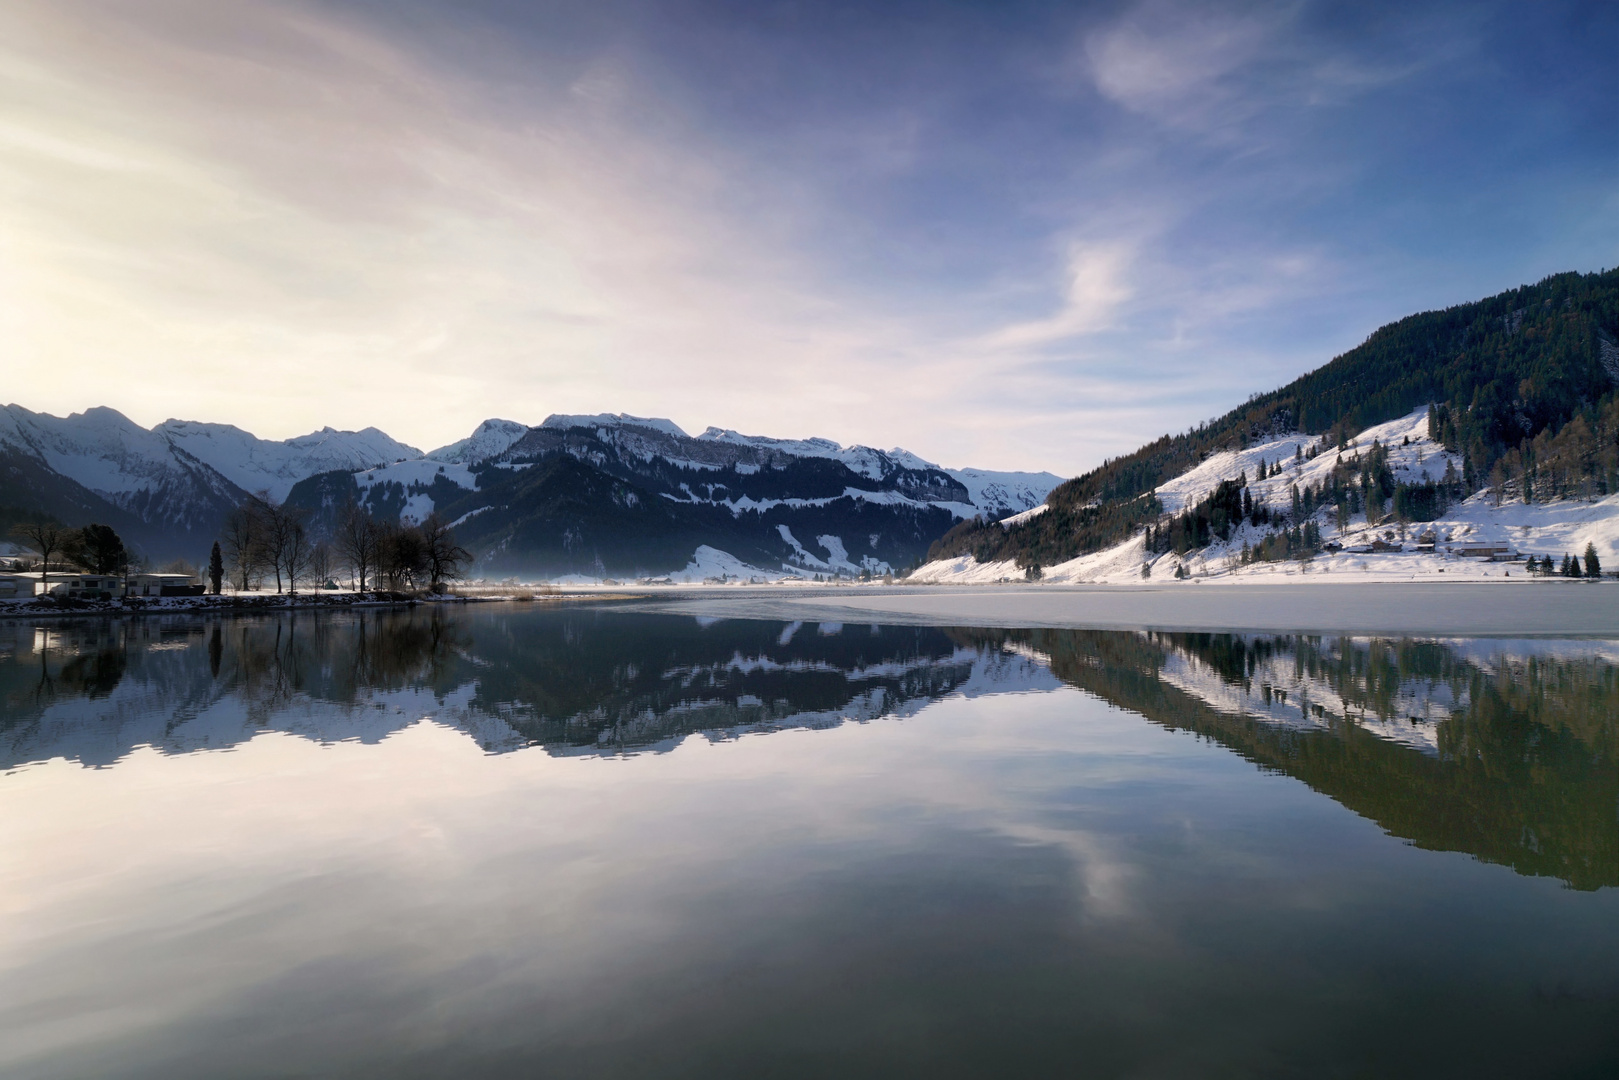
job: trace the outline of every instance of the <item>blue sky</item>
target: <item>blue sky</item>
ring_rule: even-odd
[[[1561,270],[1599,270],[1619,259],[1619,8],[1611,4],[1357,4],[315,3],[9,1],[0,5],[0,347],[11,400],[58,414],[107,403],[148,424],[171,416],[232,422],[269,437],[373,424],[425,448],[459,438],[489,415],[536,423],[549,412],[624,411],[763,434],[903,446],[946,464],[1076,471],[1212,415],[1326,361],[1402,314],[1480,297]]]

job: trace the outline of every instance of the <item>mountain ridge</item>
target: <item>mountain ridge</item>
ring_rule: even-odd
[[[0,525],[42,512],[72,524],[107,523],[152,559],[204,557],[227,513],[259,492],[308,509],[318,533],[329,530],[335,511],[353,500],[385,518],[420,519],[438,508],[463,527],[482,517],[467,533],[487,564],[514,570],[679,572],[703,549],[719,548],[739,566],[784,561],[806,574],[852,574],[916,563],[934,537],[962,517],[1036,506],[1061,479],[1054,474],[942,469],[906,451],[842,445],[826,439],[778,439],[714,427],[693,438],[670,421],[622,414],[552,415],[535,426],[502,419],[485,420],[466,438],[424,454],[373,427],[351,432],[327,428],[288,440],[265,440],[229,424],[170,419],[147,429],[105,405],[61,418],[9,404],[0,413]],[[581,556],[587,522],[622,538]],[[581,466],[516,475],[560,454]],[[617,549],[630,564],[610,566]]]

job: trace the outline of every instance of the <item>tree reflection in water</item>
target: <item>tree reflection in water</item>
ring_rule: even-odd
[[[1170,729],[1194,731],[1267,769],[1292,776],[1421,848],[1459,851],[1586,890],[1619,884],[1619,649],[1611,642],[1506,642],[1063,630],[995,630],[699,621],[674,615],[620,614],[598,608],[534,609],[490,606],[208,620],[184,616],[0,627],[0,765],[58,756],[105,765],[143,744],[171,753],[233,745],[268,727],[322,740],[377,739],[425,716],[461,727],[492,752],[539,746],[551,753],[615,753],[666,748],[697,732],[712,738],[913,713],[941,696],[1072,686]]]

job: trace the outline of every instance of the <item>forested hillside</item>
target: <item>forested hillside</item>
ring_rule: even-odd
[[[1279,390],[1254,397],[1237,409],[1181,435],[1167,436],[1061,485],[1049,495],[1046,511],[1008,526],[980,519],[961,523],[930,548],[929,560],[971,555],[983,562],[1014,559],[1021,565],[1050,565],[1110,546],[1159,521],[1164,511],[1152,491],[1220,450],[1239,449],[1282,432],[1303,431],[1340,447],[1357,432],[1431,404],[1433,436],[1464,460],[1460,484],[1465,494],[1493,484],[1499,493],[1531,498],[1619,491],[1619,269],[1590,274],[1565,273],[1481,301],[1411,316],[1379,329],[1366,342]],[[1388,492],[1397,503],[1411,502],[1411,493]]]

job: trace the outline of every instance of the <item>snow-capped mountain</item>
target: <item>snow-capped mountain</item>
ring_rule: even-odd
[[[345,432],[328,428],[291,440],[264,440],[231,425],[171,419],[147,430],[109,407],[58,417],[11,405],[0,408],[0,508],[9,513],[47,512],[70,524],[105,522],[153,560],[205,558],[225,516],[257,491],[308,508],[318,532],[347,501],[358,500],[382,516],[417,521],[436,511],[448,517],[488,569],[594,574],[669,573],[700,577],[747,574],[851,575],[912,564],[956,520],[977,516],[996,518],[1037,506],[1060,479],[1052,474],[946,470],[903,450],[840,445],[825,439],[785,440],[712,428],[694,439],[669,420],[615,414],[551,416],[536,426],[491,418],[464,439],[426,455],[374,428]]]
[[[241,489],[252,492],[266,490],[275,500],[283,500],[294,484],[310,475],[337,470],[358,471],[401,460],[421,457],[421,451],[397,441],[372,426],[359,431],[341,431],[328,427],[310,434],[281,441],[264,440],[232,425],[170,419],[156,426],[151,433],[213,468]]]
[[[842,445],[825,439],[775,439],[714,427],[693,438],[670,420],[621,414],[553,415],[534,427],[492,418],[469,437],[420,457],[346,475],[329,474],[306,481],[291,497],[315,511],[358,499],[382,517],[420,520],[433,511],[453,522],[460,536],[482,555],[481,570],[548,575],[722,577],[880,573],[913,563],[932,540],[961,518],[1002,516],[1037,506],[1060,480],[1054,474],[947,470],[906,451]]]
[[[371,427],[358,433],[327,429],[284,441],[262,440],[234,426],[171,419],[147,430],[114,409],[99,406],[61,418],[12,404],[0,408],[0,505],[22,512],[44,511],[72,524],[96,521],[111,525],[145,554],[157,560],[183,555],[194,560],[206,555],[224,516],[253,492],[266,491],[278,501],[306,476],[338,469],[364,469],[403,458],[420,458],[420,452]]]
[[[0,458],[6,467],[0,474],[0,504],[21,512],[42,511],[74,524],[94,520],[109,524],[156,558],[187,552],[204,539],[211,543],[221,517],[243,497],[242,491],[212,467],[173,445],[158,432],[142,428],[117,411],[103,406],[61,418],[11,405],[0,408]]]
[[[953,498],[925,497],[921,500],[943,506],[962,518],[982,514],[994,518],[1039,506],[1062,478],[1048,472],[998,472],[975,469],[946,469],[899,447],[885,451],[861,445],[845,446],[824,438],[786,439],[749,435],[713,426],[694,438],[668,420],[620,414],[551,415],[534,430],[509,420],[487,419],[470,437],[426,454],[429,460],[470,466],[493,461],[511,460],[555,448],[558,433],[578,429],[595,431],[598,437],[645,462],[657,457],[679,466],[698,470],[779,466],[791,459],[820,459],[837,462],[868,480],[885,481],[905,473],[943,474],[960,485]]]

